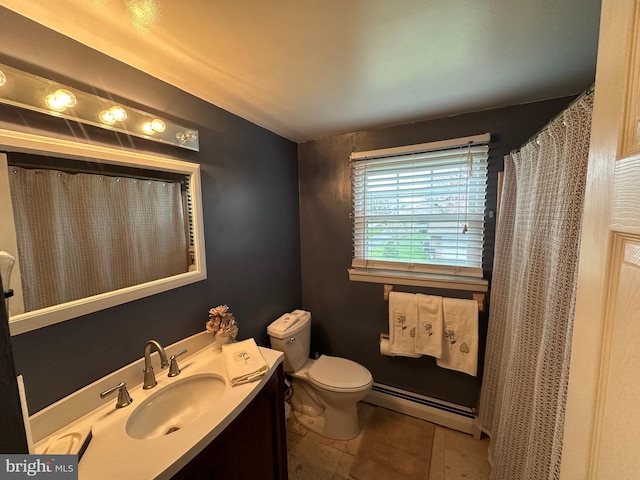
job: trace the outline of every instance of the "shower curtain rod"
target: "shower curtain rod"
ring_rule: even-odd
[[[540,129],[518,148],[512,150],[510,153],[513,154],[519,151],[525,146],[534,140],[542,133],[552,124],[557,120],[571,107],[580,101],[587,96],[591,94],[595,91],[595,83],[592,83],[587,89],[580,94],[565,107],[561,112],[556,115]]]

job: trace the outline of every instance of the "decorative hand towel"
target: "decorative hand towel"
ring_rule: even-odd
[[[268,368],[267,364],[260,352],[253,338],[239,342],[222,345],[222,351],[224,356],[228,377],[232,386],[235,386],[250,382],[263,376],[266,372]]]
[[[444,297],[443,302],[444,330],[442,356],[436,363],[441,367],[466,373],[473,376],[477,376],[478,338],[478,303],[474,300],[453,299]]]
[[[442,358],[443,320],[443,316],[442,297],[419,294],[416,293],[418,314],[417,321],[417,327],[415,341],[415,351],[422,354],[432,356],[436,358]]]
[[[419,357],[422,355],[415,352],[415,340],[417,320],[417,298],[415,294],[391,291],[389,295],[389,336],[390,352],[395,355],[413,357]]]
[[[92,431],[91,427],[79,428],[79,431],[65,434],[61,436],[50,439],[47,445],[42,453],[49,455],[66,455],[73,454],[78,455],[78,460],[80,460],[92,438]]]

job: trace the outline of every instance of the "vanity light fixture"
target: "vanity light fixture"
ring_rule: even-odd
[[[199,151],[199,139],[197,130],[185,127],[147,112],[118,104],[106,98],[100,97],[0,63],[0,102],[11,105],[76,121],[119,132],[192,150]]]

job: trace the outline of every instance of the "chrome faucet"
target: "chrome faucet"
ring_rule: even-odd
[[[155,347],[160,357],[161,363],[161,368],[165,368],[169,366],[169,363],[164,349],[156,340],[149,340],[146,344],[144,350],[144,378],[143,389],[149,389],[155,387],[157,383],[151,362],[151,351],[152,347]]]

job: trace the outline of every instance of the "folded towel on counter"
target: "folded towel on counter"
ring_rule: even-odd
[[[389,348],[391,353],[396,356],[419,357],[422,355],[415,352],[415,342],[418,312],[417,303],[417,298],[415,294],[391,291],[389,294]]]
[[[443,299],[439,296],[416,294],[417,300],[417,327],[415,341],[415,352],[437,358],[442,358],[443,336]]]
[[[222,345],[222,351],[224,356],[228,377],[232,386],[235,386],[250,382],[260,378],[265,374],[268,368],[267,363],[258,348],[253,338],[239,342]]]
[[[73,454],[78,455],[78,460],[80,460],[92,438],[92,431],[91,427],[85,427],[73,432],[56,437],[50,439],[42,453],[43,454],[52,455],[65,454],[63,455]]]
[[[444,323],[442,356],[436,363],[441,367],[466,373],[473,376],[477,376],[478,338],[478,303],[474,300],[455,299],[444,297],[443,302],[443,311]]]

